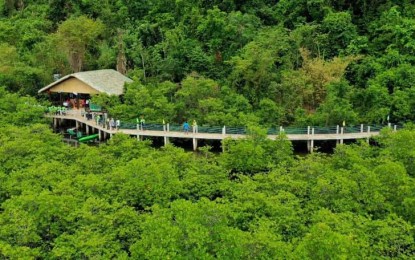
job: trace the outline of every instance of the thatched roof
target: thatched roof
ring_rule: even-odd
[[[112,69],[103,69],[105,70],[100,70],[79,72],[64,76],[58,80],[39,90],[38,93],[40,93],[48,90],[71,78],[75,78],[81,81],[99,92],[103,92],[108,94],[119,95],[123,94],[124,84],[132,82],[132,80],[118,72]]]

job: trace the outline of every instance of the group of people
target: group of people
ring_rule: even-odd
[[[186,120],[183,124],[183,132],[184,130],[185,134],[188,134],[190,129],[190,126],[188,122]],[[193,120],[192,124],[192,128],[195,129],[192,131],[197,132],[197,124],[196,120]]]
[[[112,118],[109,121],[109,126],[110,130],[119,130],[120,126],[120,120],[118,119],[114,120],[116,119]]]
[[[137,125],[139,125],[139,127],[141,130],[145,130],[146,127],[145,122],[144,116],[141,116],[139,120],[137,117]]]
[[[106,112],[102,115],[99,114],[95,116],[95,120],[97,125],[100,125],[110,130],[119,130],[121,125],[121,123],[119,119],[109,118]]]
[[[97,114],[94,118],[96,122],[97,125],[100,125],[108,129],[113,130],[119,130],[120,128],[121,123],[119,119],[115,120],[114,118],[109,118],[105,112],[103,115]],[[188,134],[192,126],[193,131],[197,133],[197,124],[196,120],[193,120],[191,127],[190,125],[186,120],[183,124],[183,130],[185,134]],[[139,130],[146,130],[146,122],[144,116],[139,117],[141,118],[137,118],[137,123]],[[164,121],[163,119],[163,123],[164,125]]]
[[[60,115],[66,115],[67,108],[62,106],[51,106],[47,108],[46,112],[53,114]]]
[[[87,98],[82,98],[78,99],[72,96],[73,97],[68,97],[62,104],[64,107],[69,108],[75,108],[73,109],[82,108],[89,108],[89,106],[90,100]]]

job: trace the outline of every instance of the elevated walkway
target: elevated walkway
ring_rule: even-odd
[[[245,128],[237,127],[229,127],[225,126],[221,127],[195,127],[187,133],[183,132],[181,125],[159,124],[147,124],[144,130],[138,125],[134,124],[122,123],[119,129],[108,129],[94,120],[88,119],[84,111],[78,110],[68,110],[65,114],[55,113],[45,115],[52,118],[54,122],[54,128],[58,126],[61,120],[74,120],[76,123],[76,127],[84,127],[87,135],[91,133],[98,133],[100,141],[106,139],[117,133],[123,133],[128,135],[135,136],[140,140],[144,137],[163,137],[165,145],[169,142],[169,138],[185,138],[193,140],[193,148],[197,150],[197,140],[222,140],[226,138],[234,138],[232,139],[244,138],[247,136]],[[268,129],[268,138],[275,140],[280,134],[284,133],[289,141],[307,141],[307,147],[310,153],[314,151],[314,141],[333,140],[341,144],[346,140],[366,139],[367,140],[374,136],[379,135],[381,128],[387,126],[371,125],[365,125],[361,125],[352,127],[310,127],[312,126],[301,128],[289,127],[285,128],[281,127],[277,129],[275,128]],[[398,127],[394,124],[393,129],[396,131]],[[392,128],[392,124],[388,125]]]

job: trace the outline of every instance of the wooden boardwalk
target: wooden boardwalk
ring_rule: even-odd
[[[169,138],[184,138],[193,140],[193,148],[197,150],[197,140],[222,140],[226,138],[231,138],[235,139],[244,138],[248,135],[239,133],[228,133],[225,126],[221,129],[221,133],[216,133],[198,132],[196,128],[188,133],[184,133],[183,131],[171,131],[168,124],[164,125],[162,130],[141,130],[137,128],[133,129],[128,129],[122,128],[118,130],[108,129],[100,125],[96,124],[95,120],[89,120],[82,115],[81,111],[69,111],[64,115],[56,114],[48,114],[47,117],[53,118],[54,127],[58,126],[62,120],[72,120],[76,122],[76,127],[82,129],[88,135],[94,133],[99,133],[99,139],[102,140],[112,137],[113,134],[122,133],[132,136],[134,136],[141,140],[144,137],[159,137],[164,138],[164,142],[165,144],[169,143]],[[288,140],[295,141],[307,141],[307,147],[310,153],[314,150],[314,141],[333,140],[341,144],[344,140],[357,139],[364,139],[368,140],[372,137],[379,134],[379,130],[371,131],[370,125],[365,127],[361,124],[360,131],[356,132],[346,132],[345,128],[337,126],[336,133],[315,133],[314,128],[309,127],[301,133],[295,134],[286,132],[285,134]],[[280,134],[269,134],[268,138],[275,140]],[[396,130],[396,126],[394,126],[394,130]]]

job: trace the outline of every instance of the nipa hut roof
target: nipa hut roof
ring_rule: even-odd
[[[104,70],[87,71],[70,74],[63,77],[58,80],[39,90],[38,93],[44,92],[53,87],[66,80],[70,78],[76,78],[81,81],[100,92],[103,92],[108,94],[119,95],[123,94],[124,84],[133,82],[131,79],[116,71],[112,69],[102,69]]]

